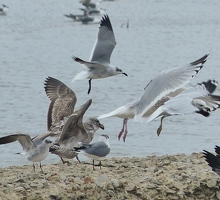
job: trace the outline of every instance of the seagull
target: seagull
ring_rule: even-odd
[[[2,7],[1,9],[0,7],[0,15],[6,15],[8,11],[9,7],[3,4]]]
[[[81,64],[83,64],[87,67],[87,71],[83,71],[79,73],[73,78],[72,82],[76,80],[80,80],[89,79],[89,85],[88,94],[90,93],[91,89],[91,83],[92,79],[106,78],[112,76],[120,74],[127,76],[127,74],[117,67],[111,64],[110,63],[110,57],[114,48],[116,44],[115,38],[110,20],[108,16],[109,15],[104,15],[101,20],[97,39],[94,45],[90,58],[90,62],[86,61],[74,56],[71,58],[77,62]]]
[[[99,165],[101,170],[101,159],[107,156],[110,152],[110,145],[108,140],[109,136],[107,135],[101,135],[98,142],[92,143],[91,144],[79,143],[80,147],[74,147],[74,150],[79,153],[83,153],[86,156],[93,159],[93,171],[94,169],[94,159],[99,160],[100,160]]]
[[[220,155],[219,153],[220,147],[216,145],[215,149],[215,153],[216,151],[217,155],[215,155],[209,152],[210,151],[203,150],[203,152],[205,159],[206,160],[208,164],[216,174],[220,177]]]
[[[210,94],[209,92],[204,85],[197,84],[197,85],[188,89],[187,89],[175,97],[169,100],[162,105],[154,112],[147,118],[146,123],[148,123],[157,118],[161,116],[161,123],[157,131],[158,136],[159,136],[162,129],[162,123],[164,118],[175,115],[182,115],[194,113],[197,113],[207,117],[210,115],[211,111],[215,111],[218,107],[219,108],[220,104],[215,101],[220,101],[220,96],[216,96],[216,94],[214,98]]]
[[[54,134],[58,134],[61,132],[63,125],[71,115],[72,114],[73,114],[77,98],[75,94],[70,88],[60,81],[59,80],[52,77],[47,77],[44,84],[45,86],[45,90],[46,94],[51,101],[49,107],[48,111],[47,124],[48,131],[50,131],[54,133]]]
[[[59,156],[64,164],[67,163],[62,159],[64,158],[71,159],[75,157],[76,157],[79,162],[80,162],[78,158],[77,154],[74,150],[73,152],[73,147],[77,147],[79,142],[87,143],[91,142],[94,136],[94,134],[99,128],[104,129],[104,126],[100,123],[98,119],[94,118],[90,118],[85,122],[83,124],[83,117],[85,113],[93,101],[90,99],[70,116],[64,125],[62,129],[62,131],[60,135],[56,140],[54,145],[50,148],[50,152]]]
[[[90,4],[91,0],[79,0],[79,3],[83,4],[81,5],[86,5]]]
[[[118,136],[119,140],[123,134],[123,141],[125,142],[126,137],[128,132],[127,128],[127,124],[128,120],[134,118],[136,114],[138,109],[139,113],[143,109],[144,111],[141,118],[147,118],[160,106],[170,99],[170,96],[176,96],[184,90],[183,86],[190,82],[191,79],[202,69],[203,65],[206,61],[208,54],[199,59],[187,65],[182,66],[169,69],[170,70],[163,71],[159,74],[152,80],[150,82],[145,89],[145,92],[141,98],[137,100],[130,102],[127,104],[118,108],[110,113],[104,114],[99,116],[98,119],[101,119],[109,117],[118,117],[123,119],[123,126]],[[151,106],[146,106],[149,104]],[[140,121],[142,120],[137,120]]]
[[[34,163],[36,162],[40,162],[40,167],[42,174],[43,172],[41,162],[43,160],[48,156],[49,152],[49,148],[53,145],[53,141],[43,136],[38,136],[32,139],[31,139],[30,135],[26,134],[15,134],[11,135],[3,137],[0,138],[0,145],[2,144],[6,144],[11,143],[17,141],[22,145],[24,152],[20,154],[24,154],[29,161],[33,162],[33,170],[35,173],[35,167]]]

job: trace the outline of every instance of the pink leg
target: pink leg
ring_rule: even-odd
[[[118,140],[120,140],[120,139],[124,132],[123,140],[124,142],[127,134],[127,123],[128,119],[126,117],[123,121],[123,126],[118,136]]]
[[[126,118],[125,122],[124,126],[125,124],[125,129],[123,139],[124,143],[128,132],[127,129],[127,124],[128,118],[127,120]]]

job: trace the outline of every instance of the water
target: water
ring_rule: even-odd
[[[49,0],[30,1],[26,0],[8,0],[7,4],[10,8],[8,16],[0,16],[0,39],[1,43],[0,54],[1,71],[0,76],[0,136],[18,133],[26,133],[34,136],[46,131],[46,120],[49,101],[44,92],[44,81],[47,76],[51,76],[62,81],[74,90],[78,98],[77,105],[78,107],[92,97],[93,102],[85,117],[96,116],[109,112],[123,105],[140,97],[146,84],[160,71],[181,64],[186,64],[195,60],[210,52],[208,60],[204,68],[193,81],[193,83],[210,79],[215,79],[219,82],[220,66],[219,68],[220,46],[219,36],[220,32],[219,10],[220,2],[216,0],[211,3],[205,0],[185,1],[170,0],[172,1],[153,0],[147,1],[117,0],[113,2],[103,2],[102,7],[107,9],[115,33],[117,44],[112,55],[111,62],[121,68],[129,75],[128,77],[120,76],[99,80],[93,80],[91,94],[87,96],[88,81],[71,82],[74,75],[82,70],[82,66],[74,62],[70,56],[74,55],[84,59],[88,59],[96,37],[98,25],[82,25],[64,17],[64,14],[74,13],[80,14],[78,1],[66,0],[67,1]],[[96,135],[95,140],[103,133],[109,134],[110,138],[111,150],[109,157],[160,155],[167,154],[200,152],[204,149],[212,151],[219,139],[220,112],[216,111],[208,118],[196,114],[192,115],[165,118],[163,130],[159,138],[156,133],[159,124],[159,120],[154,121],[147,125],[128,121],[128,135],[125,143],[117,140],[117,136],[122,126],[122,119],[116,118],[103,119],[101,122],[105,124],[105,131],[99,130]],[[0,152],[1,166],[20,165],[28,163],[25,158],[14,154],[22,151],[20,144],[17,142],[0,146]],[[56,163],[60,159],[51,154],[43,163]],[[129,29],[120,26],[128,20],[130,24]]]

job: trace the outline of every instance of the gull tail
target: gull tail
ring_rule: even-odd
[[[106,114],[101,115],[96,119],[101,119],[111,117],[117,116],[117,113],[114,111],[111,112]]]
[[[83,71],[79,73],[72,79],[72,82],[79,80],[84,80],[88,78],[89,74],[87,71]]]

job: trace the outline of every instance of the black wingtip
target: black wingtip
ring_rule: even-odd
[[[212,169],[215,173],[216,169],[219,169],[220,167],[220,161],[218,156],[216,156],[213,154],[205,150],[203,150],[203,154],[205,159],[208,164]]]
[[[204,81],[198,84],[200,85],[204,85],[209,93],[212,94],[216,89],[218,85],[218,82],[214,80],[210,80],[209,78],[209,80],[205,82],[206,81]]]
[[[195,112],[199,114],[200,114],[206,117],[208,117],[210,114],[210,112],[206,110],[201,109],[198,111]]]
[[[100,22],[100,27],[106,26],[106,28],[107,26],[109,30],[113,31],[113,29],[108,15],[107,14],[103,16]]]
[[[191,63],[190,64],[190,65],[194,65],[203,64],[207,61],[207,56],[208,58],[209,54],[207,54],[205,55],[199,59]]]
[[[215,147],[215,151],[219,156],[220,154],[220,147],[216,145]]]

